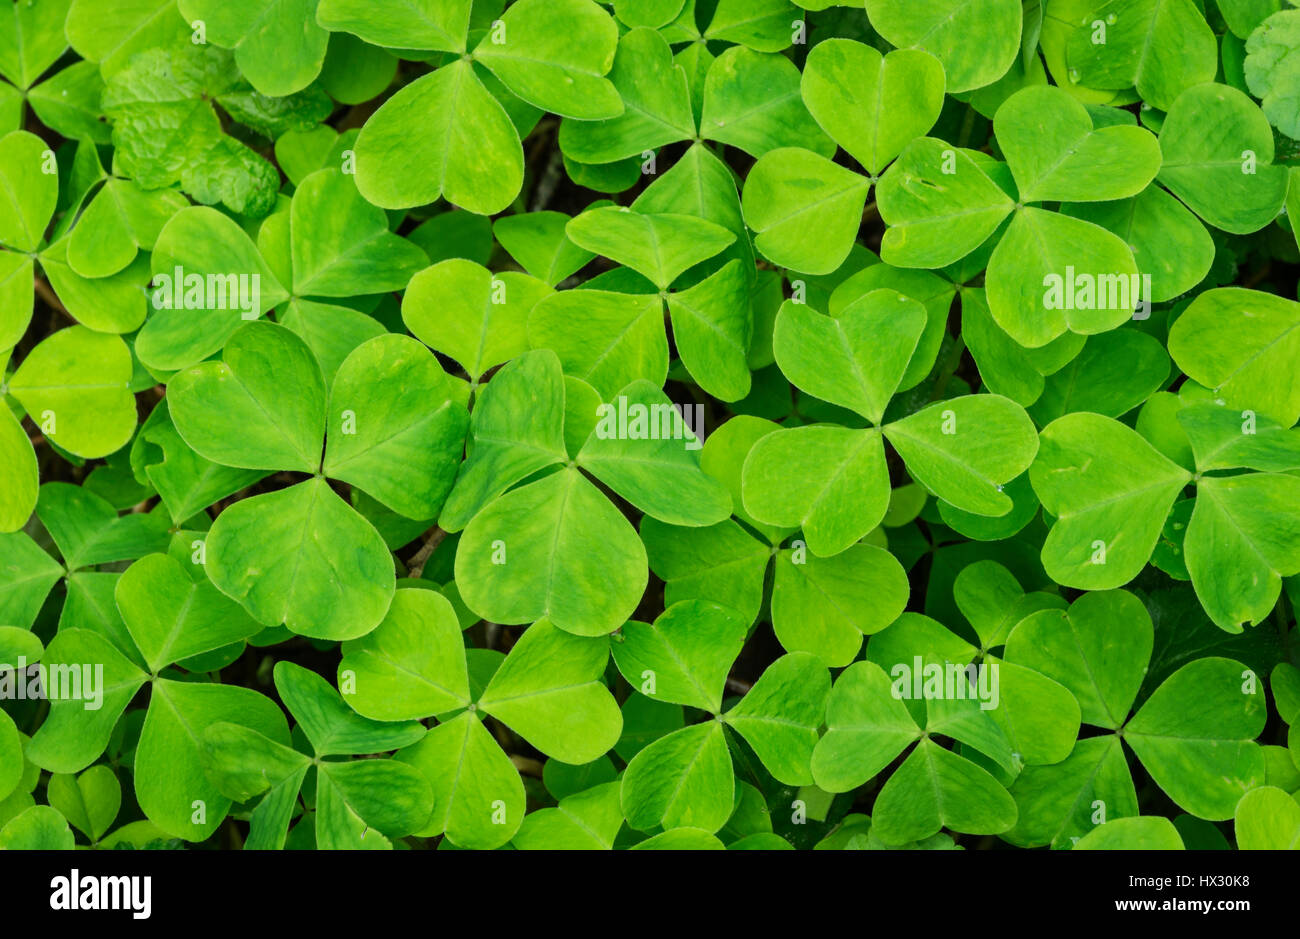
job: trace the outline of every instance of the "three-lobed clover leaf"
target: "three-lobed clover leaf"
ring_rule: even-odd
[[[1042,610],[1021,621],[1006,640],[1006,661],[1034,670],[1066,687],[1078,702],[1082,722],[1110,733],[1079,738],[1068,758],[1051,765],[1026,767],[1010,789],[1020,808],[1020,821],[1005,837],[1014,844],[1067,846],[1104,821],[1138,814],[1138,801],[1123,748],[1127,744],[1159,787],[1180,807],[1198,817],[1214,820],[1230,819],[1240,798],[1263,781],[1264,753],[1254,740],[1263,726],[1265,707],[1252,673],[1237,661],[1213,656],[1195,659],[1175,671],[1133,712],[1133,707],[1151,656],[1154,635],[1150,616],[1136,596],[1122,590],[1084,594],[1066,610]]]
[[[42,659],[47,668],[62,666],[80,676],[94,666],[94,674],[51,703],[50,713],[27,747],[27,756],[36,764],[55,773],[81,772],[103,753],[115,725],[136,692],[147,683],[151,686],[148,709],[135,753],[135,796],[150,820],[171,835],[191,841],[204,841],[221,824],[231,804],[207,779],[200,764],[201,733],[210,723],[238,723],[286,745],[289,732],[282,713],[270,700],[250,689],[189,678],[167,667],[252,636],[263,628],[209,582],[201,567],[185,564],[166,554],[151,554],[133,563],[117,582],[114,599],[125,628],[113,637],[87,628],[63,628],[49,644]]]
[[[1149,560],[1176,499],[1187,485],[1195,484],[1196,495],[1183,546],[1192,583],[1207,613],[1222,628],[1234,633],[1263,619],[1272,609],[1281,590],[1281,578],[1300,572],[1295,532],[1300,532],[1300,486],[1290,471],[1300,466],[1300,443],[1282,426],[1250,411],[1234,412],[1216,403],[1187,404],[1175,413],[1176,425],[1193,454],[1194,473],[1167,458],[1139,434],[1113,419],[1090,413],[1067,413],[1042,431],[1042,446],[1029,474],[1045,510],[1057,518],[1041,552],[1047,571],[1062,583],[1086,589],[1108,589],[1129,583]],[[1222,470],[1256,470],[1224,476]]]
[[[649,698],[699,708],[716,719],[670,732],[641,749],[629,762],[622,782],[621,803],[629,825],[638,830],[697,828],[716,833],[733,811],[734,771],[725,728],[730,728],[750,745],[766,769],[780,782],[798,786],[813,782],[808,768],[830,685],[825,667],[813,654],[792,652],[774,661],[737,704],[724,710],[722,697],[728,671],[745,640],[746,624],[736,610],[698,599],[674,603],[652,625],[630,620],[615,638],[612,656],[625,679]]]
[[[394,721],[436,716],[440,722],[422,740],[399,751],[396,758],[413,766],[428,780],[434,794],[434,812],[418,832],[426,837],[445,832],[454,843],[469,848],[495,848],[511,840],[524,818],[524,790],[517,771],[484,724],[486,716],[497,719],[546,754],[567,763],[587,763],[609,750],[618,739],[623,723],[617,705],[601,681],[609,653],[608,639],[571,636],[543,618],[527,628],[505,659],[468,658],[454,609],[446,598],[428,589],[399,589],[384,622],[367,636],[345,642],[338,680],[352,709],[373,720]]]
[[[335,760],[330,757],[386,752],[410,745],[424,736],[427,730],[416,721],[386,722],[368,720],[351,710],[324,678],[291,662],[279,662],[274,669],[275,686],[306,742],[313,756],[246,725],[227,722],[210,723],[203,731],[200,755],[206,777],[228,798],[244,804],[262,795],[251,815],[246,849],[283,849],[302,788],[314,793],[313,811],[298,824],[309,825],[317,848],[324,849],[380,849],[392,847],[389,838],[405,836],[421,828],[434,808],[433,794],[424,778],[409,766],[394,759]],[[306,778],[315,767],[314,780]]]
[[[214,463],[253,470],[286,470],[311,474],[311,478],[287,488],[241,500],[220,514],[207,538],[208,570],[215,584],[267,627],[283,623],[298,634],[342,640],[363,635],[384,619],[395,585],[392,557],[377,530],[329,487],[326,476],[351,483],[399,513],[418,518],[436,517],[454,481],[468,420],[452,381],[426,347],[407,337],[384,335],[363,343],[340,365],[328,394],[318,364],[307,344],[286,327],[266,322],[245,324],[225,345],[222,361],[195,365],[171,380],[170,409],[178,433],[195,452]],[[286,380],[298,390],[290,399],[276,393]]]

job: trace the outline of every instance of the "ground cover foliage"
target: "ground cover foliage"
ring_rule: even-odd
[[[6,0],[0,7],[0,848],[761,849],[1295,848],[1300,845],[1300,677],[1295,612],[1300,596],[1300,232],[1300,9],[1278,0],[236,0]]]

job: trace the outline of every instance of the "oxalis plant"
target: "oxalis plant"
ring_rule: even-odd
[[[3,0],[0,35],[0,848],[897,849],[1300,848],[1300,429],[1300,183],[1300,11],[1288,0],[315,0]]]

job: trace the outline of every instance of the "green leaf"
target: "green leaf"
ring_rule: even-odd
[[[1262,691],[1250,690],[1245,676],[1251,675],[1238,661],[1209,656],[1186,664],[1158,687],[1124,728],[1123,736],[1161,789],[1179,806],[1199,817],[1222,821],[1232,817],[1242,795],[1263,783],[1264,755],[1254,740],[1262,731],[1267,712]]]
[[[414,519],[436,518],[456,478],[468,425],[468,415],[454,396],[454,386],[433,355],[415,339],[386,333],[362,344],[341,364],[330,392],[327,447],[321,469],[327,476],[349,482],[401,514]]]
[[[1048,377],[1043,393],[1030,411],[1035,420],[1043,425],[1070,412],[1089,412],[1117,418],[1137,407],[1165,384],[1170,368],[1169,358],[1159,341],[1137,330],[1121,329],[1089,336],[1081,353],[1063,368]]]
[[[1284,474],[1254,474],[1232,477],[1204,477],[1197,483],[1197,501],[1187,528],[1184,550],[1189,573],[1201,604],[1219,627],[1238,633],[1244,624],[1256,625],[1271,612],[1281,591],[1281,578],[1300,572],[1300,545],[1295,534],[1300,531],[1300,478]]]
[[[461,60],[438,69],[402,88],[373,114],[362,129],[355,146],[357,188],[369,203],[388,209],[408,208],[433,202],[440,197],[473,213],[494,214],[507,207],[517,196],[523,184],[523,156],[518,134],[501,104],[488,92],[468,61]]]
[[[1118,818],[1099,826],[1074,843],[1074,850],[1182,850],[1184,846],[1183,840],[1172,822],[1162,816]]]
[[[349,850],[388,847],[387,837],[398,837],[413,833],[424,825],[432,811],[434,800],[430,785],[417,769],[393,760],[362,760],[346,762],[326,762],[319,765],[317,778],[316,845],[321,850]]]
[[[802,147],[824,157],[831,157],[835,144],[823,133],[806,108],[801,95],[799,71],[790,60],[781,55],[756,52],[742,46],[735,46],[720,54],[710,67],[705,81],[700,130],[701,137],[736,147],[757,158],[777,148]]]
[[[1011,843],[1023,847],[1047,845],[1059,848],[1071,846],[1095,828],[1097,806],[1105,806],[1105,817],[1112,820],[1138,815],[1138,800],[1119,738],[1113,734],[1079,740],[1068,758],[1056,764],[1025,767],[1010,789],[1020,811],[1016,826],[1002,836]]]
[[[1012,0],[868,0],[866,6],[871,25],[888,41],[898,48],[917,47],[935,55],[945,67],[948,93],[959,93],[989,85],[1008,72],[1020,51],[1022,18],[1021,6]]]
[[[261,625],[247,616],[237,605],[219,592],[205,579],[194,581],[181,562],[165,554],[151,554],[132,564],[117,582],[115,600],[131,637],[152,672],[157,672],[164,666],[248,638],[261,630]]]
[[[558,143],[565,154],[579,162],[603,164],[633,157],[694,136],[696,129],[685,71],[674,62],[668,42],[654,29],[639,27],[628,31],[620,38],[609,79],[624,104],[623,113],[603,120],[563,120]]]
[[[681,414],[658,387],[640,380],[621,390],[614,404],[600,405],[600,420],[576,457],[576,463],[644,512],[672,525],[703,526],[715,524],[730,516],[731,500],[723,484],[701,472],[696,452],[700,445],[690,428],[686,427]]]
[[[65,572],[64,568],[23,532],[9,534],[0,533],[0,620],[27,628],[34,622],[49,591]]]
[[[1226,85],[1206,83],[1185,90],[1172,104],[1161,128],[1159,141],[1164,160],[1157,179],[1209,224],[1234,234],[1247,234],[1261,229],[1277,216],[1285,201],[1288,185],[1287,168],[1271,165],[1274,157],[1273,134],[1266,117],[1244,93]],[[1205,127],[1216,127],[1215,134],[1205,134]]]
[[[1188,377],[1207,387],[1232,408],[1259,410],[1290,428],[1300,417],[1300,389],[1276,377],[1289,372],[1300,359],[1300,304],[1272,294],[1235,287],[1212,289],[1198,296],[1171,327],[1168,342],[1170,355]]]
[[[1008,793],[992,775],[972,762],[941,747],[929,739],[923,739],[881,789],[874,807],[873,830],[885,844],[901,844],[930,837],[944,827],[973,834],[995,834],[1013,827],[1018,816],[1016,805]]]
[[[319,675],[290,662],[283,661],[276,664],[274,671],[275,686],[286,706],[297,721],[318,757],[339,754],[364,754],[393,750],[413,743],[424,736],[426,728],[414,721],[397,723],[373,721],[356,713],[344,704],[335,690]]]
[[[366,636],[345,642],[339,669],[339,686],[344,689],[351,706],[360,714],[375,720],[407,720],[454,711],[471,703],[461,630],[451,603],[438,592],[418,589],[398,589],[383,622]]]
[[[162,229],[174,214],[189,205],[179,193],[169,190],[149,192],[129,181],[110,180],[98,193],[83,213],[67,246],[68,265],[80,276],[86,278],[103,278],[121,271],[134,260],[139,250],[152,250]]]
[[[47,793],[51,806],[56,809],[75,827],[94,843],[102,838],[117,816],[121,803],[121,787],[110,766],[94,766],[77,776],[69,774],[55,774],[50,777]]]
[[[755,243],[757,250],[774,263],[806,274],[825,275],[839,268],[849,254],[857,234],[871,181],[801,147],[769,149],[758,161],[747,176],[743,199],[745,222],[756,232]]]
[[[784,375],[794,384],[816,397],[852,409],[877,425],[897,389],[926,324],[926,312],[920,303],[900,293],[883,289],[871,291],[833,317],[820,315],[803,304],[787,301],[778,312],[773,337],[776,359]]]
[[[733,259],[714,274],[692,287],[669,295],[667,300],[677,350],[685,367],[704,390],[726,401],[742,399],[752,388],[748,360],[753,328],[749,279],[740,259]]]
[[[1190,0],[1140,0],[1136,3],[1121,3],[1116,0],[1093,0],[1082,20],[1086,25],[1071,32],[1065,51],[1072,70],[1077,70],[1081,82],[1093,88],[1120,90],[1135,86],[1142,99],[1152,107],[1167,110],[1185,88],[1214,80],[1218,63],[1215,36],[1198,5]]]
[[[1058,517],[1043,547],[1042,561],[1049,574],[1060,583],[1084,589],[1107,589],[1127,583],[1146,565],[1175,499],[1192,475],[1160,454],[1135,432],[1116,421],[1095,414],[1075,413],[1060,418],[1042,430],[1039,454],[1029,472],[1032,485],[1047,512]]]
[[[466,605],[481,617],[497,623],[527,623],[546,617],[557,627],[582,636],[602,636],[621,626],[635,608],[647,583],[645,551],[625,518],[575,469],[567,468],[506,494],[478,513],[464,531],[455,557],[456,579]]]
[[[520,0],[508,9],[473,51],[474,58],[489,68],[515,95],[538,108],[581,120],[601,120],[618,116],[624,109],[617,90],[605,77],[614,64],[619,32],[612,18],[592,0]],[[581,44],[572,40],[581,35]]]
[[[56,62],[67,48],[63,27],[71,0],[47,0],[47,2],[14,4],[10,14],[0,20],[0,73],[21,89],[27,89],[51,66]]]
[[[591,209],[572,219],[566,226],[566,233],[575,244],[593,253],[606,256],[642,274],[662,290],[667,289],[687,269],[717,254],[735,240],[735,235],[714,223],[687,215],[638,213],[627,208],[611,206]]]
[[[185,41],[162,48],[149,48],[132,57],[129,64],[107,77],[100,107],[112,122],[116,166],[146,189],[161,189],[177,184],[197,201],[207,204],[222,202],[233,211],[263,217],[274,207],[279,180],[277,169],[246,145],[225,134],[211,100],[241,87],[243,81],[231,55],[213,45],[190,43],[188,35]],[[80,4],[75,4],[69,18],[70,25]],[[176,23],[184,28],[184,20],[176,16]],[[169,3],[167,13],[176,14]]]
[[[265,470],[288,469],[312,474],[319,469],[325,433],[326,393],[320,371],[309,348],[294,332],[269,322],[254,322],[242,326],[226,344],[221,362],[204,362],[175,375],[169,386],[170,409],[178,432],[200,456],[222,465]],[[290,396],[280,394],[281,382],[289,382],[296,392]]]
[[[248,320],[254,319],[289,296],[248,235],[234,221],[212,208],[192,207],[175,214],[158,235],[151,261],[157,285],[151,298],[152,314],[137,338],[136,351],[145,365],[161,371],[175,371],[197,364],[221,349]],[[240,297],[241,274],[245,276],[249,295]]]
[[[909,595],[909,583],[902,567],[891,553],[872,545],[857,544],[830,558],[805,557],[803,552],[783,549],[777,554],[771,602],[774,631],[785,650],[811,652],[832,668],[852,663],[861,646],[863,636],[881,631],[902,613]]]
[[[338,170],[328,169],[311,174],[299,184],[291,206],[293,293],[302,296],[345,297],[403,289],[427,259],[419,248],[389,231],[386,214],[363,199],[352,181]]]
[[[492,233],[501,246],[530,274],[552,288],[583,267],[595,256],[579,248],[568,239],[565,228],[570,216],[554,211],[539,211],[503,216],[493,224]],[[506,272],[500,279],[508,283],[512,272]],[[458,274],[465,276],[460,268],[451,268]],[[414,282],[407,292],[408,296],[415,287]]]
[[[700,708],[716,715],[722,711],[722,698],[727,675],[744,642],[747,625],[732,608],[702,600],[685,600],[673,604],[651,624],[629,621],[616,637],[612,649],[616,665],[627,681],[642,694],[655,700]]]
[[[1215,245],[1204,226],[1190,211],[1163,189],[1153,185],[1132,199],[1106,203],[1075,204],[1064,208],[1066,213],[1106,228],[1131,246],[1139,272],[1151,278],[1150,295],[1141,299],[1162,302],[1175,298],[1199,284],[1209,272],[1215,256]]]
[[[1249,791],[1236,806],[1234,825],[1238,848],[1242,850],[1294,850],[1300,847],[1300,802],[1284,790],[1268,785]]]
[[[56,809],[41,804],[29,808],[6,823],[0,830],[0,850],[73,850],[75,846],[74,836],[65,819]]]
[[[986,242],[1013,208],[1014,202],[972,159],[968,152],[951,147],[942,140],[928,137],[918,137],[903,148],[898,158],[881,179],[876,193],[880,214],[889,227],[882,238],[881,253],[885,262],[902,267],[937,268],[956,262]]]
[[[609,655],[608,640],[570,635],[543,619],[530,626],[515,644],[478,701],[478,707],[502,721],[540,751],[564,763],[579,764],[590,762],[610,750],[622,732],[622,717],[615,700],[601,681]]]
[[[21,252],[33,252],[41,242],[54,211],[58,194],[58,177],[47,171],[47,147],[39,137],[25,131],[14,131],[0,138],[0,207],[0,244]]]
[[[148,276],[150,261],[147,255],[139,255],[122,271],[104,278],[89,279],[81,277],[66,262],[70,239],[64,237],[41,253],[38,258],[43,271],[70,314],[84,325],[99,332],[129,333],[145,322],[147,304],[143,288]]]
[[[1098,225],[1058,213],[1031,207],[1018,210],[989,260],[987,275],[987,301],[994,320],[1020,345],[1037,349],[1069,331],[1089,335],[1109,331],[1130,319],[1144,293],[1131,249],[1120,238]]]
[[[252,471],[222,466],[205,459],[192,450],[176,430],[171,418],[167,402],[164,397],[141,427],[132,450],[132,466],[138,473],[141,466],[148,481],[158,492],[173,521],[179,523],[191,518],[206,507],[254,483],[264,475],[261,471]]]
[[[890,491],[882,437],[877,430],[854,430],[829,424],[778,430],[756,442],[745,462],[742,482],[746,510],[756,518],[772,525],[803,528],[810,552],[820,557],[830,557],[848,548],[876,526],[885,515]]]
[[[896,50],[885,56],[871,46],[845,39],[829,39],[812,47],[802,74],[802,96],[817,123],[870,173],[876,175],[911,141],[926,134],[937,120],[943,103],[944,71],[939,61],[925,51],[906,49]]]
[[[1066,687],[1078,702],[1083,722],[1115,731],[1124,725],[1145,674],[1154,641],[1153,624],[1145,608],[1133,594],[1121,590],[1084,594],[1067,611],[1047,609],[1031,614],[1013,629],[1006,642],[1006,660],[1034,670]]]
[[[434,810],[425,828],[418,832],[421,836],[431,836],[444,832],[456,846],[471,849],[491,849],[507,843],[519,829],[525,814],[525,794],[519,773],[474,713],[466,712],[434,728],[418,743],[397,753],[397,759],[412,765],[427,779],[433,792]]]
[[[1039,449],[1032,423],[1019,405],[998,395],[970,395],[935,403],[884,428],[884,435],[902,456],[912,476],[925,487],[955,507],[979,515],[1001,516],[1011,510],[1011,499],[1001,488],[1028,469]]]
[[[527,814],[520,829],[513,839],[513,845],[522,850],[574,850],[611,849],[623,822],[620,800],[621,782],[608,782],[561,799],[557,807],[540,809]]]
[[[135,430],[137,418],[130,382],[133,372],[129,350],[118,336],[96,333],[83,326],[72,326],[49,335],[30,352],[8,382],[8,391],[38,420],[47,437],[69,452],[88,459],[106,456],[127,444]]]
[[[829,674],[819,658],[806,652],[793,652],[778,659],[769,666],[740,701],[723,716],[724,722],[736,731],[753,747],[761,762],[776,779],[788,785],[812,785],[813,777],[809,767],[825,712],[831,685]]]
[[[155,46],[166,46],[177,40],[189,41],[190,29],[186,21],[178,12],[173,0],[124,0],[109,7],[94,0],[72,0],[65,25],[68,44],[85,59],[99,64],[106,79],[122,70],[137,53]]]
[[[541,300],[533,309],[527,322],[531,348],[554,350],[564,368],[565,374],[580,378],[592,385],[604,401],[613,398],[619,390],[640,378],[662,387],[668,371],[668,345],[663,323],[663,301],[657,296],[647,296],[583,289],[554,293]]]
[[[202,735],[206,727],[217,722],[232,722],[249,728],[285,745],[289,739],[284,715],[272,701],[249,689],[231,685],[205,684],[159,679],[154,681],[152,695],[135,756],[135,790],[138,803],[149,819],[169,834],[190,841],[204,841],[220,826],[231,804],[204,774],[201,758]],[[195,800],[203,804],[204,813],[196,812]]]
[[[827,730],[815,747],[811,762],[812,773],[819,787],[830,792],[846,792],[863,784],[889,765],[912,742],[922,735],[902,701],[891,693],[891,680],[882,668],[872,662],[864,661],[852,664],[842,672],[836,681],[827,702],[826,719]]]
[[[477,380],[484,372],[525,352],[528,347],[527,323],[529,314],[539,301],[551,293],[544,284],[533,278],[516,272],[493,273],[471,261],[454,257],[424,269],[411,279],[402,301],[402,319],[414,335],[435,350],[451,357],[462,364],[472,380]],[[502,220],[528,218],[532,216],[512,216]]]
[[[1022,202],[1067,201],[1086,202],[1115,200],[1135,196],[1148,186],[1161,168],[1161,149],[1155,138],[1147,130],[1127,125],[1113,125],[1097,129],[1086,108],[1066,92],[1054,86],[1035,86],[1018,91],[999,108],[994,123],[995,133],[1018,185]]]
[[[3,484],[0,488],[0,532],[13,532],[22,528],[31,516],[37,502],[39,483],[38,465],[32,445],[18,421],[7,407],[0,405],[0,463],[4,468],[0,475]]]
[[[567,459],[564,434],[565,387],[558,360],[549,350],[538,350],[520,355],[497,372],[482,392],[470,418],[469,457],[461,466],[456,483],[443,509],[440,526],[453,532],[464,528],[477,512],[502,493],[531,474]]]
[[[298,634],[320,639],[341,640],[363,636],[382,621],[394,592],[393,560],[377,530],[334,493],[324,479],[314,478],[282,490],[245,499],[225,509],[214,524],[207,541],[209,575],[216,586],[265,626],[283,624]]]
[[[260,93],[269,96],[284,96],[302,90],[318,76],[325,57],[328,35],[316,22],[317,0],[250,0],[237,4],[226,3],[221,0],[179,0],[180,12],[188,22],[203,20],[209,42],[235,50],[235,58],[240,70]]]
[[[665,582],[665,604],[670,607],[680,601],[695,599],[712,600],[735,609],[751,624],[758,615],[763,599],[763,579],[770,557],[770,551],[731,520],[703,528],[671,527],[647,515],[641,520],[640,535],[647,552],[651,569]]]
[[[1246,44],[1245,79],[1252,95],[1261,99],[1263,111],[1273,125],[1289,137],[1300,136],[1300,114],[1296,102],[1297,91],[1294,67],[1288,60],[1300,29],[1300,15],[1294,10],[1285,10],[1268,17],[1250,35]]]
[[[470,25],[472,0],[412,0],[398,4],[386,4],[379,0],[320,0],[316,13],[316,21],[327,30],[349,32],[374,45],[391,47],[460,53],[466,50],[466,35]]]
[[[715,833],[724,825],[732,810],[735,777],[721,722],[711,721],[676,731],[651,743],[632,758],[624,775],[621,790],[621,806],[629,825],[641,832],[660,826],[667,828],[692,827]]]

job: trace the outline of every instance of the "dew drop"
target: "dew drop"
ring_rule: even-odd
[[[1068,76],[1071,82],[1076,84],[1079,82],[1080,74],[1078,70],[1073,68],[1069,70]]]

